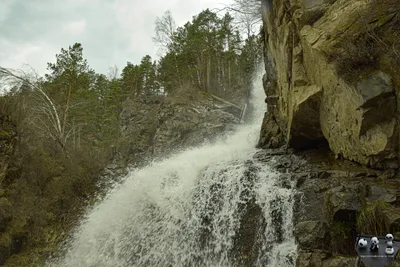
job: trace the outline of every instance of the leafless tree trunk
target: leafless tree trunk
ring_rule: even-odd
[[[40,84],[35,81],[31,81],[25,73],[21,71],[21,75],[15,74],[15,72],[0,66],[0,80],[7,84],[19,84],[23,83],[32,88],[33,92],[37,93],[38,99],[33,110],[32,118],[30,120],[31,124],[33,125],[45,135],[53,139],[65,151],[67,141],[71,134],[76,129],[73,126],[67,133],[65,129],[67,122],[66,114],[68,110],[65,111],[63,121],[61,121],[59,112],[55,103],[42,88]],[[69,106],[67,102],[67,107]]]
[[[258,31],[258,28],[262,20],[261,11],[261,0],[234,0],[232,5],[227,5],[221,9],[217,9],[217,11],[226,11],[233,12],[235,19],[235,24],[245,33],[247,38]]]
[[[116,65],[112,67],[109,67],[108,78],[109,80],[113,80],[117,78],[119,73],[119,70],[117,66]]]
[[[166,51],[173,42],[173,38],[177,28],[176,23],[170,11],[166,11],[162,17],[161,18],[157,18],[155,24],[155,30],[156,36],[152,38],[154,42],[159,45],[162,51]],[[180,86],[182,86],[182,82],[178,65],[178,61],[176,55],[177,54],[174,54],[174,58],[176,70],[176,72],[178,76],[178,82]]]
[[[170,11],[166,11],[162,17],[161,18],[157,18],[155,24],[155,31],[156,35],[153,39],[153,41],[157,44],[159,44],[162,48],[167,49],[169,45],[173,42],[173,37],[175,33],[176,28],[176,24],[174,20]]]

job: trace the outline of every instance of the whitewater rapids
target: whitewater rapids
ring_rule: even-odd
[[[261,70],[254,80],[251,99],[252,121],[244,125],[239,125],[234,133],[228,137],[222,137],[215,143],[188,150],[159,162],[155,162],[144,168],[131,171],[122,184],[115,187],[105,199],[88,212],[62,251],[61,256],[47,260],[46,267],[169,267],[192,266],[223,267],[238,266],[238,257],[250,257],[241,254],[236,246],[248,246],[254,251],[251,262],[255,266],[294,266],[296,248],[294,240],[292,223],[294,195],[293,185],[282,187],[279,174],[264,164],[252,158],[257,151],[255,147],[259,136],[260,128],[266,107],[264,100],[265,96],[262,87]],[[250,202],[260,208],[257,227],[257,235],[255,244],[240,244],[241,238],[238,233],[246,213],[246,205]]]

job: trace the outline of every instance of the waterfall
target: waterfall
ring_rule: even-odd
[[[253,115],[250,123],[238,125],[234,133],[229,136],[223,136],[216,142],[182,152],[138,170],[132,170],[122,184],[118,185],[109,192],[106,198],[88,212],[63,249],[60,256],[48,260],[46,267],[116,267],[141,266],[146,267],[213,266],[217,267],[240,266],[294,266],[296,247],[294,242],[292,220],[294,195],[293,182],[285,180],[269,166],[257,161],[253,156],[257,152],[256,145],[265,109],[264,95],[260,70],[254,80],[251,101]]]

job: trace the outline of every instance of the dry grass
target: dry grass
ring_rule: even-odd
[[[382,215],[382,211],[385,209],[390,208],[390,204],[377,200],[370,205],[365,206],[360,213],[357,219],[357,231],[360,233],[374,235],[385,235],[390,230],[386,228],[386,224]]]

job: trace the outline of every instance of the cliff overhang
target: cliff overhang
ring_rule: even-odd
[[[266,73],[264,79],[264,88],[267,96],[268,110],[262,130],[259,147],[278,147],[285,144],[296,149],[306,149],[322,144],[328,144],[331,150],[338,156],[375,168],[397,167],[399,146],[398,112],[400,81],[400,5],[397,0],[356,0],[352,1],[328,0],[262,0],[264,29],[265,61]]]

